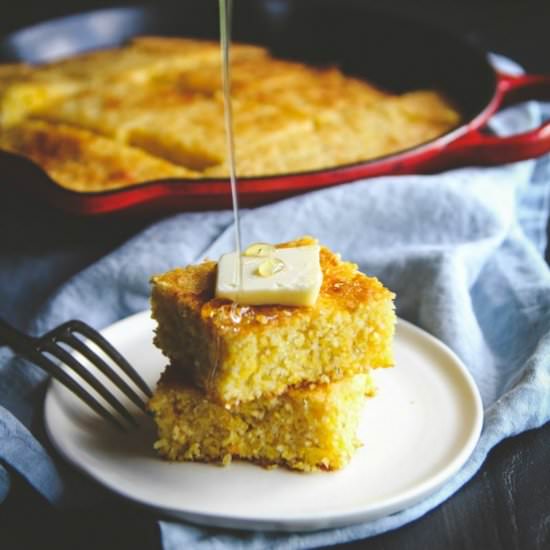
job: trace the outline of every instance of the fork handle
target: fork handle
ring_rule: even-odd
[[[0,317],[0,345],[6,345],[17,353],[27,357],[36,351],[36,343],[35,339],[23,333],[9,324]]]

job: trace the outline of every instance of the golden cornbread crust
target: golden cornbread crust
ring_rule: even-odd
[[[200,178],[227,177],[228,171],[225,141],[219,43],[183,38],[139,37],[122,47],[90,52],[45,65],[10,64],[0,65],[0,134],[5,134],[0,148],[26,156],[41,166],[57,183],[80,192],[104,190],[162,178]],[[337,67],[321,68],[272,57],[265,48],[250,45],[232,44],[232,90],[237,168],[238,176],[264,176],[308,171],[363,161],[409,148],[437,137],[460,124],[460,115],[443,95],[433,90],[417,90],[398,95],[387,93],[362,80],[345,75]],[[88,133],[87,137],[78,140],[79,148],[53,147],[53,157],[41,154],[42,146],[29,132],[38,120],[43,124],[41,132],[50,132],[49,142],[59,141],[60,125]],[[119,176],[119,165],[136,167]],[[109,154],[97,154],[98,147],[110,150]],[[94,177],[92,186],[85,183],[90,174]],[[127,147],[139,151],[142,157],[128,151]],[[80,173],[75,163],[85,164]],[[106,141],[95,142],[93,135]]]
[[[326,247],[321,247],[320,257],[323,281],[317,303],[312,307],[268,306],[232,306],[231,302],[214,298],[216,262],[209,262],[174,270],[152,278],[152,314],[158,323],[154,342],[176,367],[187,370],[195,384],[204,390],[211,400],[230,406],[267,396],[276,396],[285,392],[288,387],[305,382],[331,382],[364,372],[371,368],[391,366],[393,362],[392,348],[395,320],[393,294],[376,279],[360,273],[355,264],[343,261]],[[302,246],[317,243],[312,237],[305,237],[279,246]]]
[[[43,167],[53,180],[65,188],[82,192],[105,191],[129,186],[137,182],[162,178],[180,178],[192,176],[192,172],[181,167],[176,166],[136,148],[127,146],[75,127],[36,120],[29,120],[0,133],[0,148],[27,157]]]
[[[290,388],[281,396],[265,397],[237,406],[230,410],[209,400],[201,391],[193,387],[185,377],[184,370],[170,365],[163,374],[148,408],[154,413],[159,435],[155,448],[167,460],[215,462],[227,465],[233,457],[249,460],[265,466],[280,465],[303,471],[332,470],[341,468],[347,464],[360,443],[355,434],[366,396],[375,392],[369,374],[359,374],[331,384],[311,384]]]

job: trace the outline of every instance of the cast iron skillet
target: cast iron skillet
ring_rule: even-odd
[[[460,109],[464,121],[461,126],[434,140],[405,151],[368,161],[323,170],[265,177],[242,178],[238,181],[241,205],[253,206],[310,190],[357,179],[387,174],[426,173],[463,165],[493,165],[536,157],[550,151],[550,122],[530,132],[502,139],[480,131],[492,114],[503,106],[530,99],[550,99],[550,75],[513,76],[495,72],[484,54],[458,39],[414,22],[341,1],[239,0],[234,7],[234,40],[267,45],[275,55],[321,65],[336,64],[348,73],[364,77],[384,88],[395,92],[430,87],[444,91]],[[179,35],[218,39],[217,1],[213,0],[182,0],[175,6],[106,9],[49,21],[14,33],[0,41],[0,61],[44,62],[86,50],[120,44],[137,34]],[[36,165],[21,157],[2,152],[0,158],[3,180],[18,192],[41,198],[51,205],[77,215],[208,209],[231,206],[227,180],[167,180],[148,182],[120,190],[96,193],[82,193],[65,190],[55,183]]]

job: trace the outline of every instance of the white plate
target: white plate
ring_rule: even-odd
[[[45,402],[45,420],[49,436],[59,451],[71,462],[102,484],[125,497],[157,509],[163,514],[213,526],[269,530],[312,530],[368,521],[406,508],[431,494],[456,473],[470,455],[478,439],[482,423],[481,401],[475,385],[463,364],[447,347],[428,334],[403,320],[399,320],[395,340],[396,368],[375,371],[378,396],[367,401],[360,432],[364,444],[346,468],[338,472],[305,474],[281,469],[267,470],[253,464],[234,462],[228,467],[196,463],[168,463],[159,459],[152,450],[154,431],[151,421],[145,416],[140,430],[121,436],[56,381],[51,384]],[[166,361],[152,344],[153,323],[147,311],[123,320],[104,330],[103,334],[117,347],[153,387]]]

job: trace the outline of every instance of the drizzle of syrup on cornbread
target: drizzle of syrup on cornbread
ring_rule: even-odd
[[[385,288],[377,279],[365,275],[358,270],[355,264],[341,261],[340,257],[324,247],[321,247],[320,258],[321,268],[323,272],[323,280],[317,304],[314,309],[321,308],[331,304],[343,311],[353,311],[362,304],[385,299],[389,296],[393,297],[393,293]],[[264,325],[268,323],[274,326],[283,324],[300,315],[308,316],[312,314],[311,309],[292,306],[274,305],[267,305],[250,307],[239,306],[240,322],[238,326],[233,322],[231,313],[232,303],[225,299],[215,298],[215,263],[206,265],[202,263],[202,268],[209,272],[208,277],[209,283],[207,287],[200,289],[201,316],[206,319],[215,319],[220,330],[226,332],[238,332],[244,335],[258,325]],[[314,242],[311,238],[306,237],[287,243],[276,246],[278,248],[305,246]]]
[[[228,162],[235,231],[235,248],[237,255],[237,263],[234,282],[238,290],[237,295],[237,301],[231,305],[231,318],[236,323],[241,322],[241,314],[238,305],[238,296],[242,286],[241,234],[237,187],[233,121],[233,115],[231,97],[231,77],[230,54],[232,7],[232,0],[219,0],[220,34],[220,41],[222,61],[222,80],[224,104],[225,129],[227,146]]]
[[[293,316],[302,315],[309,315],[313,313],[311,309],[291,306],[271,305],[249,307],[240,305],[241,324],[237,325],[231,321],[231,300],[215,298],[216,274],[216,261],[207,261],[195,266],[188,266],[185,270],[177,269],[163,275],[162,279],[168,288],[173,288],[174,299],[179,300],[178,295],[185,295],[199,315],[204,319],[216,319],[221,331],[237,331],[244,333],[255,325],[284,323]],[[394,296],[392,292],[386,289],[376,278],[367,276],[357,270],[357,266],[349,262],[342,261],[339,256],[324,247],[320,248],[320,262],[323,273],[323,280],[316,310],[331,304],[342,310],[353,311],[363,303],[387,299]],[[277,248],[306,246],[315,242],[309,236],[288,243],[277,245]]]

